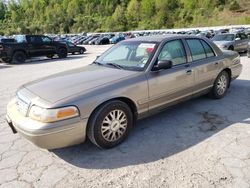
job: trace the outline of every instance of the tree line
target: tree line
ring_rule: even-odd
[[[22,33],[28,34],[51,33],[70,33],[93,32],[126,31],[130,30],[159,29],[196,26],[206,26],[226,23],[223,19],[218,21],[218,17],[222,12],[226,12],[236,11],[241,9],[240,4],[235,0],[17,0],[4,1],[0,2],[0,35],[8,35]],[[241,23],[250,22],[250,18],[245,16],[235,21]]]

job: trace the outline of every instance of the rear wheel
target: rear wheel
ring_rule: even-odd
[[[2,58],[2,62],[5,63],[11,63],[11,59],[6,58]]]
[[[11,63],[16,64],[18,64],[25,63],[26,57],[25,53],[20,51],[18,51],[14,53],[13,58]]]
[[[59,51],[58,55],[60,59],[61,58],[66,58],[67,56],[67,49],[65,48],[60,48]]]
[[[99,107],[94,113],[91,117],[89,123],[88,122],[87,133],[88,137],[91,141],[93,143],[99,147],[104,148],[111,148],[116,146],[125,140],[125,139],[128,135],[133,125],[133,116],[131,111],[128,105],[125,103],[121,101],[110,101]]]
[[[215,99],[220,99],[224,97],[228,89],[230,82],[229,75],[226,71],[222,71],[218,76],[215,81],[214,84],[214,85],[211,91],[210,92],[210,96]]]

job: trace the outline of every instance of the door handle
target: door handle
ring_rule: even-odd
[[[194,70],[189,69],[191,70],[187,70],[186,73],[187,75],[191,75],[193,71]]]
[[[219,63],[217,62],[213,63],[216,65],[219,65]]]

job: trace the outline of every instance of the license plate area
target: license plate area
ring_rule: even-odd
[[[29,104],[30,104],[27,99],[26,99],[22,96],[19,94],[17,96],[17,100],[16,102],[18,111],[22,114],[22,115],[27,116],[27,113],[29,108]]]

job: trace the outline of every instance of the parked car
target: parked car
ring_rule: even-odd
[[[84,54],[85,51],[86,53],[86,48],[82,46],[75,45],[74,43],[67,41],[65,41],[66,46],[67,44],[67,49],[68,53],[72,53],[74,55],[76,53],[80,54]]]
[[[212,37],[212,33],[209,31],[203,31],[199,33],[196,35],[199,36],[210,38]]]
[[[248,44],[247,55],[249,59],[250,57],[250,41]]]
[[[97,45],[109,44],[110,43],[109,38],[108,36],[105,36],[101,37],[97,40],[95,42],[96,46]]]
[[[94,35],[92,36],[91,36],[82,42],[82,44],[89,44],[90,41],[100,36],[98,35]]]
[[[213,42],[220,48],[225,50],[229,50],[241,52],[246,52],[247,50],[247,46],[249,41],[250,41],[246,35],[247,34],[241,33],[231,33],[229,34],[223,34],[215,35],[212,39]]]
[[[96,41],[101,37],[99,36],[94,38],[87,43],[90,45],[94,45]]]
[[[0,43],[0,57],[4,62],[17,64],[20,63],[24,63],[26,59],[33,57],[42,56],[52,57],[56,54],[61,58],[66,58],[67,56],[67,49],[66,44],[64,44],[60,42],[54,41],[50,38],[46,36],[42,35],[19,35],[15,36],[15,42],[4,42]]]
[[[125,37],[122,35],[118,35],[114,36],[114,37],[110,39],[110,43],[113,44],[115,44],[123,40],[125,40]]]
[[[123,142],[133,127],[135,120],[143,118],[172,105],[188,99],[209,93],[211,97],[218,99],[223,98],[226,94],[231,82],[239,76],[242,70],[239,56],[237,52],[229,51],[222,52],[214,43],[207,39],[195,36],[175,35],[164,35],[166,36],[142,37],[123,41],[109,49],[88,66],[53,75],[24,85],[16,93],[16,97],[8,103],[6,119],[14,133],[18,132],[33,143],[43,148],[58,148],[80,143],[88,137],[93,143],[102,148],[111,148]]]
[[[102,37],[100,37],[96,42],[95,40],[95,44],[100,45],[110,44],[110,39],[116,35],[113,34],[109,34],[111,35],[106,35]]]

